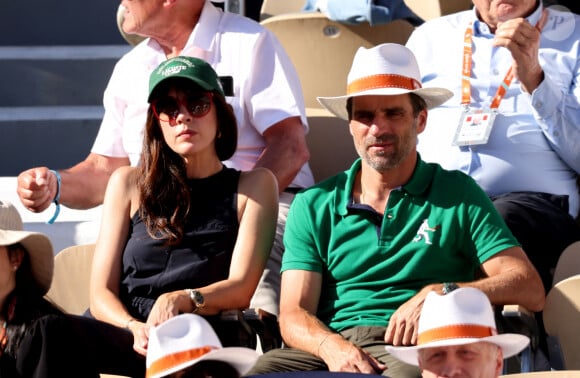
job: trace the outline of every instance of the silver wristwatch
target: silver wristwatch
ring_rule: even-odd
[[[197,312],[201,307],[202,309],[205,305],[205,300],[203,295],[199,290],[191,289],[185,289],[185,290],[189,296],[195,308],[192,312]]]
[[[442,288],[441,290],[443,295],[449,294],[450,293],[455,290],[459,288],[459,286],[455,283],[451,283],[447,282],[442,284]]]

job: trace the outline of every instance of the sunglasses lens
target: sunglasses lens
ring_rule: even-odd
[[[189,113],[194,117],[202,117],[206,115],[211,108],[211,94],[196,94],[194,95],[189,95],[185,103],[181,102],[176,99],[171,97],[167,97],[157,100],[153,105],[153,111],[156,117],[161,121],[168,122],[172,122],[176,120],[180,112],[182,111],[181,106],[184,105]]]
[[[211,99],[205,94],[198,97],[193,97],[188,99],[188,103],[187,108],[191,115],[195,117],[201,117],[207,114],[211,107]]]
[[[164,121],[168,121],[175,120],[179,113],[179,105],[177,101],[170,97],[160,99],[155,103],[153,108],[154,112],[158,119]]]

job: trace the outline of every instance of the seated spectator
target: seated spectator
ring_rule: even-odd
[[[375,25],[392,21],[396,19],[405,19],[414,25],[419,25],[424,21],[406,6],[404,0],[382,0],[372,1],[350,0],[307,0],[302,11],[319,11],[326,14],[328,18],[335,21],[353,24],[367,22],[371,25]]]
[[[425,297],[432,291],[444,293],[456,287],[475,287],[485,292],[494,304],[517,303],[533,311],[542,310],[545,300],[539,276],[493,206],[488,197],[470,177],[460,172],[443,170],[439,165],[422,161],[416,150],[417,135],[425,129],[428,110],[440,105],[451,97],[451,92],[442,88],[422,88],[417,62],[409,49],[397,44],[382,44],[369,49],[361,48],[356,53],[348,78],[346,95],[337,97],[318,97],[320,103],[335,115],[348,121],[355,147],[360,157],[350,169],[298,194],[291,206],[284,238],[286,250],[283,258],[280,324],[281,332],[288,349],[273,349],[259,358],[251,373],[294,370],[324,370],[381,374],[393,377],[417,377],[421,372],[415,367],[401,362],[385,352],[384,345],[415,345],[417,341],[417,323]]]
[[[278,316],[280,281],[280,267],[283,250],[282,239],[288,208],[297,191],[314,183],[312,173],[307,163],[309,156],[305,135],[308,129],[301,87],[297,73],[282,46],[272,33],[257,23],[245,17],[218,9],[208,0],[177,0],[125,1],[121,4],[126,8],[121,27],[125,34],[135,34],[146,39],[122,57],[116,64],[103,96],[105,112],[96,139],[90,152],[84,160],[67,169],[51,170],[46,167],[34,167],[19,173],[17,192],[24,207],[33,212],[43,212],[53,203],[76,209],[88,209],[102,204],[107,183],[113,171],[122,166],[137,166],[140,158],[148,106],[147,98],[148,94],[147,85],[150,73],[163,61],[181,55],[197,57],[208,62],[228,84],[227,100],[232,106],[238,122],[238,142],[236,152],[225,162],[228,167],[244,171],[259,167],[267,168],[277,177],[279,192],[279,208],[278,227],[274,244],[260,283],[252,299],[251,307],[263,309]]]
[[[208,317],[219,334],[220,324],[219,314],[224,310],[247,308],[266,264],[276,229],[278,192],[275,178],[269,170],[261,168],[243,172],[226,167],[222,162],[230,157],[236,149],[237,129],[234,113],[227,103],[216,72],[204,60],[188,57],[176,57],[163,62],[151,74],[149,86],[149,106],[141,161],[138,167],[122,167],[113,174],[107,188],[103,209],[103,219],[92,266],[90,311],[96,318],[131,331],[134,337],[134,347],[141,355],[146,353],[148,328],[157,325],[178,314],[192,312]]]
[[[574,219],[578,214],[580,205],[576,176],[580,171],[580,79],[579,59],[580,16],[553,8],[545,9],[539,0],[525,0],[507,4],[485,0],[474,0],[475,9],[428,21],[413,32],[406,46],[416,54],[425,87],[448,85],[455,95],[445,105],[431,112],[426,132],[419,137],[418,150],[425,161],[438,163],[445,169],[456,169],[472,176],[491,198],[495,206],[541,276],[546,292],[552,287],[552,274],[561,253],[569,244],[580,239],[580,229]]]
[[[29,377],[40,378],[67,377],[99,377],[99,373],[126,375],[138,377],[144,374],[144,361],[129,347],[124,349],[122,339],[130,340],[130,333],[91,319],[63,314],[59,308],[43,297],[51,286],[53,271],[53,249],[48,237],[40,233],[24,231],[20,215],[12,204],[0,200],[0,377],[23,378]]]
[[[147,353],[147,378],[154,378],[168,377],[177,378],[203,378],[207,377],[238,378],[247,372],[255,362],[259,354],[253,349],[238,347],[223,347],[211,325],[202,317],[194,314],[180,314],[150,329],[149,346]]]
[[[392,355],[406,363],[419,366],[423,378],[466,376],[486,378],[497,378],[502,372],[504,359],[516,355],[529,344],[529,337],[519,334],[498,334],[492,306],[485,294],[478,289],[465,287],[455,290],[442,296],[435,292],[430,292],[425,299],[418,324],[418,342],[416,346],[408,347],[399,347],[387,346],[386,350]]]

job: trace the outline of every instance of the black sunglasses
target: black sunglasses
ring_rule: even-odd
[[[155,116],[159,121],[168,122],[175,122],[183,107],[187,110],[192,117],[201,118],[210,112],[213,95],[212,91],[203,93],[193,94],[188,95],[184,101],[168,96],[154,100],[151,104],[152,109]]]

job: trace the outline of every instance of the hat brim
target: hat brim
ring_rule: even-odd
[[[189,81],[195,85],[201,88],[206,91],[212,91],[215,89],[209,85],[206,81],[183,74],[174,74],[162,80],[159,80],[151,90],[147,100],[149,104],[156,96],[156,92],[160,85],[168,80],[173,79],[181,79]]]
[[[54,257],[52,244],[48,238],[43,234],[35,232],[7,230],[0,230],[0,245],[9,245],[21,243],[28,252],[32,273],[37,282],[38,287],[43,295],[48,291],[51,285],[54,266]]]
[[[421,88],[413,90],[398,88],[380,88],[359,92],[355,94],[333,97],[316,97],[319,103],[333,114],[340,118],[348,121],[348,115],[346,107],[347,101],[349,98],[369,95],[383,95],[381,96],[397,95],[409,93],[413,93],[421,97],[425,100],[428,109],[434,108],[444,103],[452,97],[453,93],[447,89],[434,87],[432,88]]]
[[[248,348],[240,347],[224,347],[226,348],[215,349],[199,358],[177,365],[169,369],[164,370],[162,373],[151,376],[151,378],[161,378],[206,360],[215,360],[228,363],[234,367],[241,376],[245,375],[253,366],[258,359],[259,355],[256,351]]]
[[[470,344],[478,342],[488,342],[499,346],[502,350],[504,359],[514,356],[524,349],[529,343],[529,338],[520,334],[507,333],[481,338],[465,338],[440,340],[433,342],[424,344],[420,346],[399,347],[388,345],[384,347],[388,353],[400,360],[408,364],[418,366],[418,354],[419,350],[427,348],[446,346],[452,346]]]

